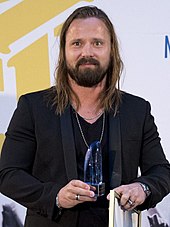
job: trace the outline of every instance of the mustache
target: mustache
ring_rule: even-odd
[[[100,65],[99,61],[95,59],[91,58],[82,58],[79,60],[78,61],[76,65],[77,67],[84,64],[88,64],[89,62],[89,64]]]

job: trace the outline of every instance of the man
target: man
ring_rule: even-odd
[[[163,153],[154,120],[150,113],[150,105],[144,99],[119,91],[119,81],[122,68],[122,63],[119,53],[117,40],[112,23],[104,12],[96,7],[87,6],[75,10],[68,18],[63,26],[60,38],[61,42],[60,47],[59,62],[56,72],[56,86],[48,90],[28,94],[21,97],[6,134],[6,139],[3,146],[0,167],[0,191],[28,208],[25,225],[33,227],[42,226],[75,226],[92,226],[103,227],[108,226],[109,190],[114,188],[121,197],[120,204],[123,209],[130,210],[136,207],[141,210],[153,207],[170,192],[170,166]],[[90,144],[96,140],[101,142],[103,162],[103,180],[106,186],[104,195],[96,198],[95,193],[96,189],[84,182],[83,170],[85,154]],[[138,166],[141,171],[141,176],[138,176]]]

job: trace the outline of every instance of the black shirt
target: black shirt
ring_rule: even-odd
[[[108,122],[108,118],[106,113],[103,137],[101,142],[102,154],[103,179],[103,182],[105,182],[105,195],[98,197],[96,202],[86,202],[82,204],[77,205],[77,209],[79,210],[79,224],[76,225],[81,227],[86,226],[93,227],[91,226],[103,227],[108,226],[108,213],[109,201],[105,198],[109,192],[109,172],[108,149],[108,126],[107,128]],[[84,163],[85,155],[88,149],[85,143],[81,134],[74,110],[72,110],[72,117],[73,129],[75,141],[76,151],[77,165],[78,179],[84,181]],[[103,122],[103,115],[99,118],[92,124],[91,124],[86,121],[80,116],[78,114],[79,121],[85,138],[88,145],[95,141],[100,140],[102,130]]]

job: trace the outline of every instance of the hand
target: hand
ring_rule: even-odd
[[[59,205],[63,208],[71,208],[80,203],[87,202],[87,201],[92,202],[96,201],[95,192],[94,194],[95,188],[79,180],[71,180],[67,185],[60,189],[60,190],[58,194],[58,199]]]
[[[145,201],[146,197],[146,195],[144,191],[143,190],[142,186],[138,183],[131,183],[133,184],[123,185],[118,187],[114,189],[120,196],[120,205],[122,208],[123,209],[127,210],[131,210],[135,208],[137,206],[141,204]],[[110,199],[109,195],[108,194],[107,198]]]

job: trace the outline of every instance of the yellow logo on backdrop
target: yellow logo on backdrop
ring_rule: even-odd
[[[1,23],[0,48],[0,95],[3,94],[3,97],[9,93],[17,97],[17,98],[22,94],[29,92],[46,88],[50,86],[50,73],[52,73],[51,67],[50,56],[49,43],[54,40],[56,33],[63,22],[65,18],[61,19],[63,13],[69,8],[82,1],[80,0],[29,0],[18,1],[18,4],[8,9],[1,14],[0,25]],[[0,129],[0,148],[4,139],[4,130]],[[0,0],[0,3],[11,2]],[[90,2],[94,0],[86,0],[86,2]],[[8,85],[13,91],[9,90]],[[4,104],[8,106],[8,103]]]

